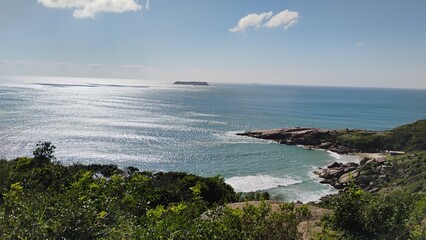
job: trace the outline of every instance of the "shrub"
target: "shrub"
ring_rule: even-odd
[[[410,229],[406,226],[416,198],[416,194],[406,193],[398,191],[397,192],[373,195],[355,187],[353,185],[348,188],[347,192],[341,194],[332,200],[332,205],[334,209],[334,215],[325,220],[331,228],[344,233],[345,238],[380,239],[404,239],[408,237]]]

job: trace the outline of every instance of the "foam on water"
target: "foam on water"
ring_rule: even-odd
[[[236,134],[242,132],[240,131],[227,131],[225,132],[213,133],[213,136],[222,144],[254,144],[252,143],[259,144],[269,144],[274,142],[272,141],[264,140],[260,139],[247,137],[245,136],[240,136]]]
[[[267,175],[258,175],[242,176],[232,177],[224,181],[230,185],[238,192],[251,192],[271,189],[279,187],[283,187],[296,184],[303,182],[301,181],[290,177],[280,178]]]
[[[336,160],[340,160],[341,159],[341,155],[335,152],[329,150],[325,151],[327,152],[329,156],[330,156]]]
[[[332,151],[328,150],[327,151],[328,155],[332,157],[334,161],[342,163],[353,162],[357,162],[358,164],[360,160],[358,156],[354,155],[350,155],[346,154],[342,155]]]

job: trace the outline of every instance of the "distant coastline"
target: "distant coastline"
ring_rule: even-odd
[[[172,84],[179,85],[185,85],[200,86],[208,86],[210,85],[206,82],[192,81],[177,81]]]

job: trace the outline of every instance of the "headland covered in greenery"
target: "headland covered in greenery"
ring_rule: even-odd
[[[49,142],[39,143],[32,156],[0,161],[0,239],[302,239],[426,239],[426,233],[426,152],[426,119],[414,123],[383,132],[355,131],[338,131],[333,139],[326,141],[315,141],[324,146],[345,147],[356,146],[357,151],[369,149],[383,153],[386,164],[375,159],[363,159],[362,163],[348,174],[339,194],[324,198],[321,202],[304,205],[292,203],[272,204],[262,201],[257,206],[248,203],[239,209],[226,203],[248,200],[266,200],[269,195],[261,193],[244,195],[236,193],[221,177],[204,177],[178,172],[145,172],[132,167],[121,169],[113,165],[76,165],[64,166],[54,158],[55,147]],[[384,154],[383,150],[399,150],[405,152],[395,156]],[[312,210],[324,209],[321,214],[313,214]],[[365,181],[359,176],[370,176],[370,181]],[[375,188],[366,188],[372,181]]]

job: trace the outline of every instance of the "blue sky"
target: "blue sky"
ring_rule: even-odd
[[[0,8],[0,75],[19,75],[130,78],[160,81],[195,80],[218,82],[277,83],[281,84],[380,87],[426,88],[426,0],[358,0],[354,1],[328,0],[321,1],[289,0],[150,0],[149,5],[146,0],[1,0]]]

